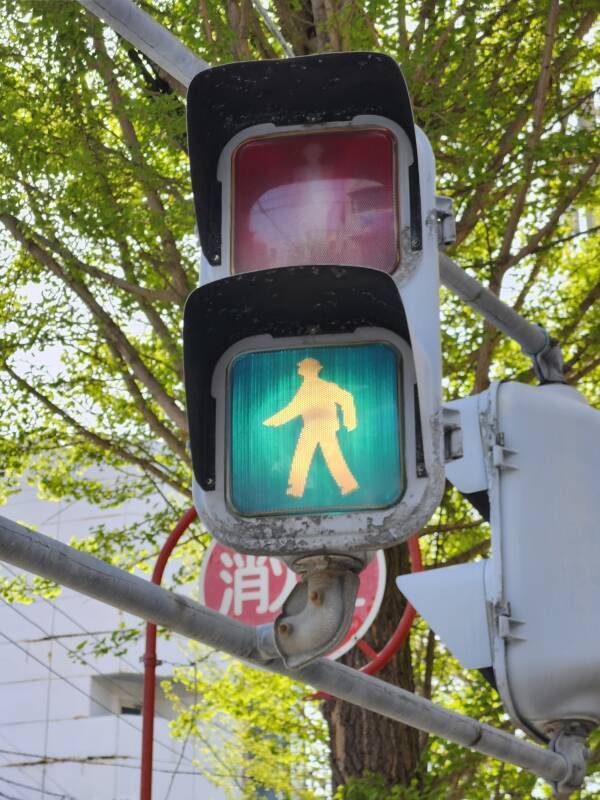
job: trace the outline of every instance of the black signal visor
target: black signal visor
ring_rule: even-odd
[[[288,59],[232,63],[205,70],[194,76],[188,91],[187,106],[188,139],[191,174],[200,239],[203,251],[210,262],[219,263],[221,256],[221,188],[217,178],[217,165],[222,150],[232,137],[249,127],[270,122],[278,126],[314,124],[349,120],[358,115],[370,114],[384,117],[399,125],[407,133],[415,158],[409,169],[411,244],[413,251],[422,248],[420,191],[414,119],[406,82],[398,65],[391,57],[379,53],[353,52],[325,54]]]

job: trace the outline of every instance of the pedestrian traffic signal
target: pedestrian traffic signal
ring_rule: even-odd
[[[403,491],[399,354],[390,344],[373,342],[345,345],[266,350],[242,353],[231,362],[229,370],[229,498],[232,508],[243,515],[290,514],[387,508],[398,502]]]
[[[500,383],[480,395],[449,403],[450,410],[460,416],[465,456],[447,465],[447,475],[457,488],[481,507],[488,506],[491,529],[491,558],[398,578],[400,589],[466,668],[481,668],[496,685],[505,708],[516,725],[545,741],[567,726],[586,731],[600,724],[600,641],[598,630],[600,541],[598,475],[600,467],[600,412],[590,407],[576,390],[559,383],[536,387],[515,383]]]
[[[319,552],[363,552],[408,539],[434,512],[444,488],[437,246],[437,226],[423,222],[435,218],[434,161],[427,139],[415,126],[405,81],[395,61],[381,54],[347,53],[280,61],[231,64],[204,71],[193,79],[188,96],[188,136],[192,179],[202,251],[201,286],[189,297],[184,319],[184,351],[195,503],[206,525],[225,544],[243,552],[292,555]]]

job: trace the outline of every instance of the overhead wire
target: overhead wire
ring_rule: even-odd
[[[49,762],[64,763],[73,763],[94,766],[114,767],[139,770],[139,765],[122,763],[116,760],[114,756],[108,757],[99,756],[90,758],[72,757],[63,757],[55,759],[48,757]],[[43,758],[42,754],[36,754],[18,750],[8,750],[0,748],[0,754],[6,755],[6,754],[42,760]],[[9,768],[16,768],[22,772],[21,766],[35,766],[38,764],[34,761],[29,762],[21,762],[17,765],[8,764],[0,765]],[[179,770],[177,774],[182,775],[197,776],[200,774],[197,769],[195,770]],[[173,770],[168,768],[155,768],[154,772],[162,773],[172,775]],[[221,777],[225,776],[229,777],[230,773],[218,773],[213,770],[210,774]],[[132,761],[139,762],[139,757],[129,756],[122,756],[118,758],[126,758]],[[69,795],[63,795],[70,800],[77,800]]]
[[[84,663],[84,665],[90,668],[104,680],[118,688],[120,693],[125,694],[138,704],[140,698],[134,695],[124,687],[113,679],[103,673],[96,667],[70,648],[57,638],[53,640],[71,655]],[[35,627],[46,636],[49,636],[48,632],[40,625],[32,620],[13,604],[2,598],[6,606],[10,608],[27,622]],[[53,608],[74,624],[76,624],[85,634],[96,638],[93,634],[89,632],[76,620],[64,611],[56,604],[46,598],[42,598]],[[179,752],[167,745],[159,739],[155,738],[152,740],[157,744],[168,749],[179,757]],[[130,664],[126,659],[122,659],[126,664],[134,669],[136,675],[141,676],[142,673],[138,671],[136,667]],[[106,709],[112,714],[120,719],[121,715],[117,714],[111,709]],[[14,575],[17,574],[13,570],[7,568],[10,573]],[[98,702],[88,694],[89,699],[93,702]],[[137,730],[137,726],[131,724],[130,726]],[[193,765],[192,761],[186,759],[189,764]],[[102,704],[98,703],[101,707],[105,708]]]
[[[88,630],[76,619],[69,614],[57,604],[48,598],[40,595],[37,599],[44,602],[69,621],[76,626],[88,637],[92,638],[99,643],[103,643],[97,634]],[[131,663],[124,656],[119,657],[132,671],[141,676],[143,674],[136,665]],[[19,573],[15,570],[11,568],[8,564],[4,563],[1,567],[8,572],[14,577],[18,577]]]
[[[15,641],[5,633],[0,630],[0,635],[8,642],[38,663],[59,679],[81,694],[111,715],[117,717],[120,721],[140,734],[140,728],[132,723],[123,716],[117,713],[112,709],[105,705],[97,699],[92,697],[89,693],[82,689],[66,677],[62,675],[56,670]],[[180,753],[179,751],[157,739],[156,743],[173,754],[179,757]],[[187,760],[193,767],[193,763],[188,759]]]
[[[51,781],[60,791],[64,792],[68,800],[77,800],[70,796],[64,786],[53,776],[51,776]],[[30,780],[36,782],[42,789],[42,784],[39,783],[34,776],[24,769],[20,765],[16,765],[17,771],[22,774]],[[5,729],[6,725],[3,725],[3,729],[0,733],[0,737],[14,747],[14,743],[6,736]],[[4,767],[9,768],[13,768],[13,765],[7,764],[0,764],[0,769]],[[11,752],[0,749],[0,754],[6,755]]]
[[[191,733],[191,728],[182,745],[181,750],[177,750],[173,747],[167,745],[159,739],[154,738],[153,741],[177,756],[177,764],[174,770],[165,769],[161,771],[171,774],[171,781],[169,785],[168,794],[170,792],[174,779],[177,774],[193,774],[197,776],[203,774],[216,774],[213,770],[207,771],[204,767],[204,771],[201,771],[190,758],[185,756],[185,749]],[[51,672],[112,715],[138,732],[140,732],[140,729],[100,702],[68,680],[65,676],[61,676],[58,672],[42,661],[8,637],[4,633],[0,632],[0,634]],[[7,605],[20,616],[28,622],[38,628],[44,635],[48,635],[46,630],[41,626],[30,619],[12,604],[2,598]],[[93,665],[82,659],[85,665],[97,672],[104,679],[109,680],[113,683],[121,690],[122,686],[103,674]],[[220,763],[220,760],[214,749],[204,737],[200,737],[215,759]],[[179,767],[184,759],[190,767],[196,767],[195,771],[189,773],[180,770]],[[74,652],[59,640],[57,640],[58,644],[69,653]],[[137,701],[133,695],[128,695]],[[115,765],[113,766],[124,766],[126,765]]]
[[[23,800],[25,799],[21,796],[22,797],[17,797],[14,795],[10,795],[6,794],[1,791],[0,792],[0,798],[2,798],[5,800]]]
[[[171,774],[171,779],[167,793],[167,798],[169,797],[174,780],[177,774],[191,774],[198,775],[203,773],[197,766],[196,770],[187,772],[179,769],[183,759],[190,766],[195,767],[194,762],[190,758],[185,756],[185,750],[191,733],[191,729],[183,742],[180,752],[176,750],[155,737],[154,736],[153,741],[177,756],[177,764],[174,770],[154,770],[165,772]],[[104,680],[114,685],[122,692],[130,697],[137,703],[139,698],[133,695],[118,683],[104,674],[80,655],[67,646],[57,637],[52,637],[62,648],[82,662],[97,673]],[[87,630],[79,621],[74,618],[48,598],[42,597],[43,601],[81,630],[83,634],[92,638],[99,642],[101,641],[95,634]],[[20,616],[39,630],[45,637],[49,637],[48,632],[40,625],[32,620],[19,610],[11,603],[2,598],[7,606],[8,606]],[[137,731],[140,731],[136,726],[123,719],[120,715],[103,705],[77,687],[72,684],[79,692],[84,694],[92,701]],[[141,676],[142,674],[138,669],[124,658],[122,658],[123,662],[132,668],[136,675]],[[68,679],[60,675],[50,668],[43,662],[38,662],[46,667],[61,679],[69,683]],[[7,565],[3,565],[6,570],[11,574],[16,577],[17,573]],[[213,749],[207,741],[203,739],[204,744],[210,749],[214,756],[215,754]],[[131,765],[114,765],[120,766],[132,768]],[[211,769],[210,774],[215,774]],[[18,643],[13,643],[18,647]],[[33,656],[35,660],[40,661]]]
[[[183,741],[179,759],[172,772],[171,776],[165,797],[165,800],[169,800],[176,776],[180,774],[179,769],[184,756],[185,750],[193,729],[193,716],[188,726],[185,737]],[[194,705],[196,705],[198,698],[197,664],[196,662],[194,665]]]
[[[119,689],[119,692],[128,696],[137,703],[140,699],[116,681],[103,673],[80,654],[66,645],[59,636],[50,635],[41,625],[28,617],[13,604],[8,602],[5,598],[1,598],[6,605],[31,625],[37,628],[45,637],[50,639],[64,649],[69,655],[94,671],[107,682],[112,684]],[[136,675],[141,675],[137,671]]]
[[[107,675],[102,672],[81,655],[70,648],[62,642],[59,636],[51,636],[44,628],[21,611],[20,612],[13,603],[9,603],[5,598],[1,598],[7,606],[20,616],[27,622],[37,628],[46,638],[56,642],[71,655],[98,674],[101,678],[117,687],[119,691],[127,695],[137,703],[140,698],[133,694]],[[83,627],[77,620],[46,597],[41,597],[48,605],[75,625],[86,635],[101,643],[102,640],[92,632]],[[136,665],[132,663],[122,656],[118,656],[135,674],[142,678],[143,674]],[[6,570],[16,577],[17,573],[5,565],[3,565]],[[177,666],[186,666],[187,662],[179,664],[176,662],[164,662]],[[154,739],[155,742],[160,743],[160,740]]]
[[[8,779],[0,776],[0,781],[16,787],[25,788],[46,795],[59,798],[61,800],[77,800],[72,795],[68,795],[64,793],[60,794],[40,787],[35,787],[30,784],[26,784]]]

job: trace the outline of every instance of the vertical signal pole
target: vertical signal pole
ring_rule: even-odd
[[[156,668],[159,663],[156,657],[156,644],[157,636],[156,623],[148,622],[146,628],[146,638],[144,660],[144,681],[142,715],[142,742],[141,767],[140,800],[152,800],[153,751],[155,706]],[[160,585],[168,560],[183,534],[189,526],[197,517],[196,509],[192,506],[182,516],[172,531],[162,548],[155,564],[152,576],[152,583]]]

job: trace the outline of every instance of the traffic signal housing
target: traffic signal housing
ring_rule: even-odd
[[[191,83],[188,98],[188,127],[191,170],[202,250],[201,285],[188,299],[184,320],[184,352],[195,504],[207,527],[226,544],[241,551],[285,555],[371,551],[407,539],[427,521],[439,502],[444,487],[437,246],[433,156],[425,135],[415,127],[405,81],[394,59],[371,53],[344,53],[268,62],[234,63],[202,72]]]
[[[462,431],[464,456],[447,464],[448,479],[483,510],[488,503],[491,532],[491,556],[480,561],[399,577],[397,585],[465,667],[482,669],[495,682],[504,706],[516,725],[545,741],[567,724],[590,730],[600,724],[600,638],[598,634],[600,539],[598,532],[599,507],[598,476],[600,465],[600,412],[590,407],[576,389],[559,383],[535,387],[517,383],[497,383],[484,393],[448,404],[449,412],[457,416]]]

